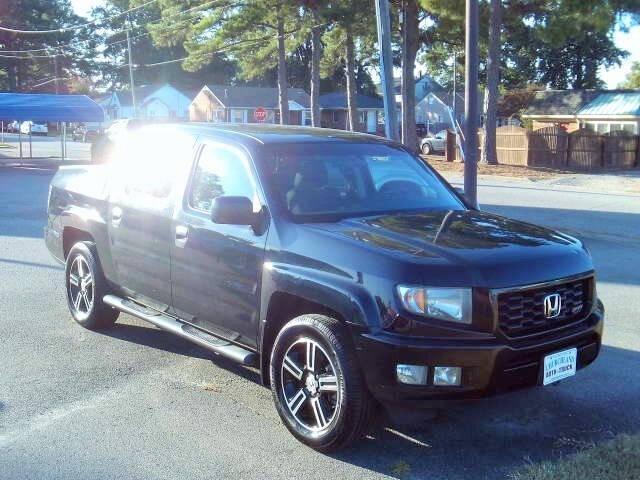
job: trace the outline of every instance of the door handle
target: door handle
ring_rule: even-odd
[[[121,222],[123,213],[121,208],[119,207],[113,207],[111,213],[111,219],[112,223],[114,226],[118,226]]]
[[[188,237],[188,227],[183,225],[177,225],[175,231],[175,242],[176,246],[181,248],[184,247],[187,241]]]

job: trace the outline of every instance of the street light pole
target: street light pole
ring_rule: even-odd
[[[466,42],[465,49],[466,53],[465,64],[465,138],[464,177],[464,190],[467,200],[474,206],[478,206],[477,195],[477,168],[478,146],[478,35],[479,11],[478,0],[466,0]]]
[[[131,26],[130,16],[127,15],[129,26],[126,30],[126,36],[128,53],[129,73],[130,77],[130,81],[131,95],[134,118],[137,118],[137,110],[135,94],[135,89],[133,72],[132,53],[130,34],[129,30]]]
[[[378,39],[380,55],[381,79],[381,83],[383,94],[385,117],[385,134],[390,140],[398,141],[398,136],[397,119],[395,111],[395,95],[393,81],[393,69],[391,49],[390,17],[388,0],[376,0],[376,8]]]

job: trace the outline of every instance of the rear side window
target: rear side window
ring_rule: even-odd
[[[206,144],[201,153],[193,174],[189,196],[189,206],[196,210],[209,213],[214,199],[220,196],[240,196],[247,197],[255,202],[255,185],[246,160],[233,150]]]
[[[193,138],[165,127],[148,127],[138,132],[123,135],[116,141],[112,176],[115,189],[121,191],[129,201],[136,201],[150,202],[161,199],[168,199],[172,192],[175,180],[181,169],[185,167],[192,158]],[[171,142],[166,141],[167,135],[171,135]]]

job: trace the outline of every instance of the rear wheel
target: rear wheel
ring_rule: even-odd
[[[428,155],[432,152],[432,148],[430,144],[427,142],[428,143],[424,143],[421,148],[422,152],[424,155]]]
[[[75,321],[84,327],[90,329],[99,329],[111,327],[118,318],[119,312],[103,302],[104,295],[108,293],[107,284],[99,264],[95,250],[95,245],[91,242],[79,242],[74,245],[67,256],[65,274],[68,307]]]
[[[272,393],[277,410],[286,426],[297,439],[319,451],[328,451],[343,447],[365,435],[369,425],[373,402],[367,389],[348,335],[337,320],[321,315],[304,315],[289,322],[278,335],[272,352],[270,373]]]

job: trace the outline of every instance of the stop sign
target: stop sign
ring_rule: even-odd
[[[267,116],[267,112],[264,108],[260,107],[254,110],[254,118],[256,122],[263,122],[266,120]]]

